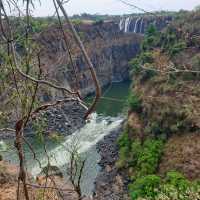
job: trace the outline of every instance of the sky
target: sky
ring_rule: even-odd
[[[94,13],[103,14],[128,14],[138,12],[138,10],[125,5],[118,0],[70,0],[65,6],[66,9],[69,15],[85,13],[96,14]],[[177,11],[181,9],[188,10],[192,10],[195,6],[200,5],[200,0],[145,0],[126,0],[127,2],[132,3],[148,11],[168,10],[173,11]],[[41,1],[41,5],[37,4],[37,9],[33,12],[34,16],[51,16],[54,12],[54,10],[52,0],[39,0]]]

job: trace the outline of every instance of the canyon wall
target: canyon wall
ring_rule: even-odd
[[[91,59],[97,73],[98,78],[102,87],[112,82],[117,82],[125,80],[129,78],[129,66],[128,62],[134,57],[136,56],[139,51],[140,44],[143,38],[143,35],[149,24],[154,23],[160,30],[168,24],[172,17],[148,17],[140,18],[127,17],[120,20],[91,23],[87,22],[79,23],[75,23],[75,27],[81,38]],[[73,88],[78,87],[84,97],[94,91],[94,86],[88,66],[86,65],[85,61],[70,32],[67,25],[64,25],[65,35],[72,56],[73,64],[70,61],[69,53],[67,50],[63,34],[59,27],[55,25],[49,28],[36,37],[36,39],[42,49],[41,57],[42,67],[45,74],[48,78],[66,87]],[[45,97],[62,95],[60,94],[50,92]],[[78,81],[74,78],[75,70],[76,72]]]

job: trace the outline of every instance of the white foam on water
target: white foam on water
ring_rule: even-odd
[[[139,32],[138,31],[137,26],[138,28],[138,22],[139,22],[141,18],[137,18],[136,23],[135,21],[134,32],[135,33]]]
[[[129,30],[130,21],[130,17],[129,17],[127,18],[126,18],[125,22],[125,26],[124,31],[126,34]]]
[[[61,167],[69,162],[70,158],[70,153],[66,150],[78,145],[78,150],[80,154],[83,154],[90,150],[91,148],[97,144],[97,142],[101,140],[104,136],[108,134],[113,130],[119,127],[123,120],[121,117],[117,117],[113,118],[109,117],[100,117],[95,113],[91,115],[90,123],[89,121],[84,127],[77,131],[73,134],[69,136],[65,137],[64,141],[60,145],[49,151],[48,152],[48,156],[50,157],[50,161],[51,165],[55,165],[59,167]],[[29,170],[35,177],[39,172],[40,174],[41,169],[37,162],[32,162],[34,161],[31,160],[27,161],[27,166],[29,166]],[[45,157],[44,155],[40,161],[43,167],[47,166],[48,161],[46,155]]]

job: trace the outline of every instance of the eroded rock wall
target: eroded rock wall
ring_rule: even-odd
[[[118,21],[112,21],[93,23],[86,23],[76,24],[75,27],[79,34],[83,42],[95,68],[99,80],[102,87],[114,81],[122,81],[129,78],[129,66],[128,62],[134,57],[136,56],[139,51],[140,44],[143,38],[143,34],[148,26],[148,25],[155,21],[156,26],[160,29],[167,25],[169,18],[164,18],[160,19],[146,18],[142,19],[138,18],[139,19],[130,19],[129,25],[128,29],[129,29],[128,33],[121,30]],[[78,87],[84,97],[95,90],[91,75],[87,65],[86,66],[85,60],[71,34],[67,25],[64,25],[65,34],[65,38],[67,41],[67,46],[65,42],[63,34],[59,27],[55,25],[49,28],[36,37],[36,39],[42,49],[41,57],[42,61],[42,67],[44,72],[49,79],[54,81],[69,88],[73,88]],[[67,47],[68,45],[71,55],[72,55],[73,65],[72,65]],[[74,65],[76,72],[78,81],[76,81],[74,73],[73,64]],[[57,96],[61,94],[51,92],[49,96]],[[137,27],[140,21],[141,27]],[[135,31],[131,29],[137,29]],[[141,31],[137,30],[141,29]]]

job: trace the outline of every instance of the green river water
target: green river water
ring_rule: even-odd
[[[56,143],[51,141],[47,139],[46,143],[46,147],[50,160],[50,164],[58,166],[64,175],[67,177],[67,165],[69,162],[69,153],[65,150],[71,145],[77,143],[79,147],[79,152],[82,157],[87,157],[86,167],[85,168],[81,184],[83,193],[88,195],[92,194],[94,187],[94,182],[99,172],[100,168],[98,164],[100,156],[96,149],[96,144],[112,131],[118,129],[123,121],[124,117],[122,113],[127,101],[128,92],[130,83],[128,81],[123,83],[114,83],[109,87],[103,90],[103,96],[97,106],[96,113],[93,113],[89,122],[82,128],[71,135],[67,136],[62,139],[61,143]],[[0,143],[0,152],[6,160],[14,164],[19,164],[17,155],[14,147],[13,140],[3,141],[3,139]],[[26,158],[26,163],[27,169],[34,177],[38,175],[41,171],[39,164],[33,158],[33,154],[25,144],[24,150]],[[44,145],[38,142],[38,139],[34,138],[27,138],[28,140],[34,148],[37,157],[40,161],[44,168],[47,164],[47,157],[44,151]],[[91,102],[91,97],[87,97],[87,103]]]
[[[100,101],[98,103],[96,108],[96,112],[99,114],[106,116],[110,116],[114,117],[120,114],[123,114],[123,110],[125,109],[127,102],[128,92],[129,94],[130,81],[126,81],[126,82],[115,83],[111,83],[113,84],[108,86],[102,91],[102,97]],[[89,97],[85,100],[88,102],[91,102],[91,97]]]

